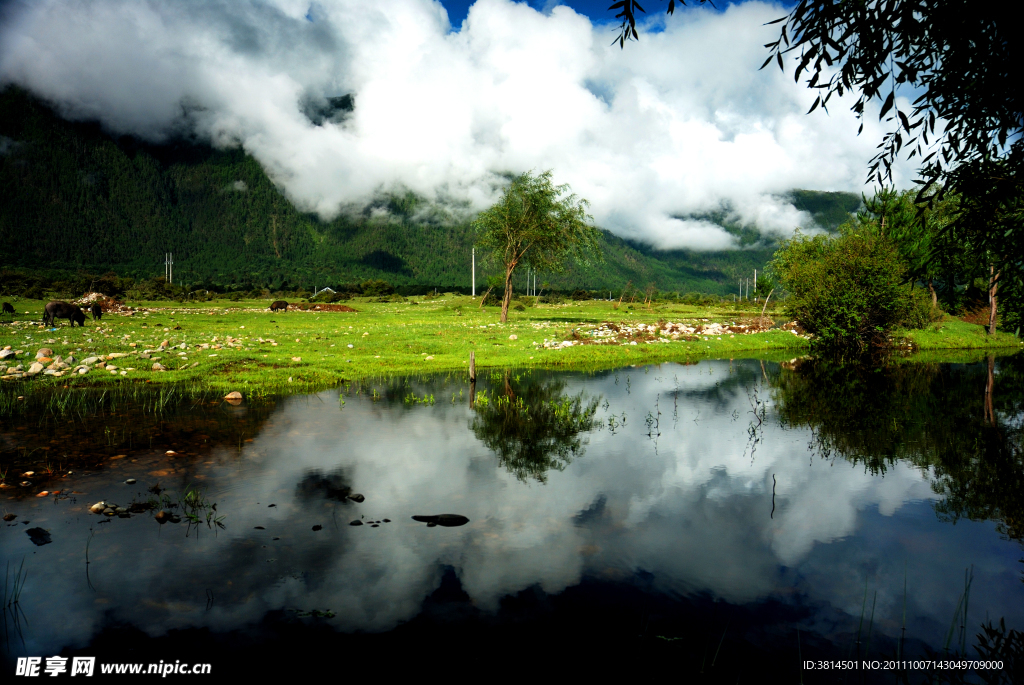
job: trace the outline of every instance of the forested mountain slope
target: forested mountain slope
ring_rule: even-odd
[[[373,278],[399,285],[418,284],[445,288],[469,286],[472,232],[468,222],[411,194],[379,196],[370,206],[344,213],[329,223],[297,210],[263,172],[259,164],[240,149],[220,150],[184,141],[162,146],[149,145],[128,137],[113,138],[94,124],[68,123],[26,92],[10,86],[0,93],[0,267],[30,270],[107,272],[140,278],[163,275],[164,252],[173,252],[175,282],[224,289],[268,288],[276,290],[339,284]],[[628,280],[642,287],[653,282],[660,290],[725,294],[736,291],[738,279],[764,267],[773,246],[755,242],[748,249],[726,252],[661,251],[603,233],[606,264],[594,269],[576,268],[561,276],[539,275],[557,289],[620,290]],[[849,194],[794,191],[793,199],[828,228],[859,204],[860,198]],[[486,276],[478,267],[478,288]]]

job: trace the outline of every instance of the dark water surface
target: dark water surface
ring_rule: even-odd
[[[101,661],[208,661],[219,674],[287,668],[298,675],[331,660],[389,670],[414,667],[404,657],[468,664],[500,655],[525,669],[536,659],[575,660],[597,668],[639,656],[636,666],[663,661],[699,681],[799,681],[801,659],[878,658],[974,650],[982,623],[1004,618],[1007,629],[1024,627],[1024,460],[1021,453],[1024,363],[1013,357],[972,364],[898,364],[879,369],[808,362],[781,365],[753,360],[671,364],[596,374],[500,373],[479,380],[471,408],[469,384],[454,378],[404,379],[255,404],[196,400],[154,406],[138,400],[60,408],[53,400],[4,415],[0,429],[0,470],[8,470],[0,506],[17,518],[0,526],[0,572],[8,568],[8,589],[22,563],[25,577],[16,606],[7,592],[3,641],[6,669],[20,656],[93,655]],[[469,518],[463,526],[429,525],[411,517],[448,513]],[[91,514],[88,507],[102,500],[135,510],[126,517]],[[838,674],[803,673],[804,682],[832,681]],[[158,510],[181,520],[160,525]]]

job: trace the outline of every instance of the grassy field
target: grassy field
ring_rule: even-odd
[[[39,349],[45,347],[77,366],[91,356],[128,355],[107,361],[117,369],[99,368],[94,360],[85,374],[69,368],[59,376],[39,375],[30,381],[7,379],[4,384],[79,386],[129,382],[184,383],[252,395],[302,392],[356,380],[432,372],[467,373],[470,351],[475,353],[477,368],[555,368],[589,370],[672,361],[694,361],[707,358],[768,357],[789,358],[807,353],[808,339],[780,329],[750,335],[737,330],[692,333],[693,326],[741,325],[761,313],[753,309],[703,308],[674,304],[614,308],[612,302],[595,301],[526,307],[523,311],[510,311],[510,322],[500,325],[498,308],[480,309],[478,299],[448,294],[434,299],[417,297],[401,302],[349,301],[356,313],[304,311],[269,312],[268,301],[215,302],[186,305],[164,302],[128,303],[138,310],[133,316],[107,315],[99,322],[87,321],[85,329],[60,323],[54,329],[41,326],[43,301],[19,301],[14,321],[0,326],[0,345],[24,352],[1,363],[28,369]],[[1012,335],[1000,334],[990,339],[980,326],[949,319],[924,330],[904,334],[911,344],[922,350],[988,348],[1018,349],[1021,343]],[[151,370],[156,362],[168,370]]]

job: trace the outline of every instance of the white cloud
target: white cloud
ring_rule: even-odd
[[[545,13],[505,0],[478,0],[458,32],[452,32],[444,8],[429,0],[396,0],[380,6],[343,0],[313,3],[282,0],[192,3],[119,0],[78,3],[42,0],[9,6],[0,29],[0,81],[18,83],[55,103],[67,117],[100,120],[111,130],[160,141],[188,127],[217,146],[243,145],[299,207],[328,217],[382,188],[401,184],[426,195],[467,199],[478,209],[494,199],[496,173],[548,168],[590,201],[598,225],[666,247],[716,249],[733,245],[733,238],[712,224],[673,218],[725,208],[764,231],[784,235],[810,219],[776,197],[793,188],[860,191],[880,129],[868,114],[863,136],[843,102],[834,103],[830,114],[805,115],[813,94],[776,69],[757,70],[776,29],[762,24],[780,15],[779,6],[751,1],[719,12],[697,8],[678,12],[661,33],[648,32],[624,51],[610,45],[610,31],[561,5]],[[302,111],[306,101],[355,92],[356,111],[343,122],[313,125]],[[907,182],[907,167],[897,167],[898,182]]]

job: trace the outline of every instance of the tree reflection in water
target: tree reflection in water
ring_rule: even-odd
[[[539,379],[517,376],[513,378],[510,372],[504,372],[490,393],[481,390],[475,397],[474,416],[470,426],[476,436],[497,455],[502,466],[522,481],[533,479],[544,483],[549,470],[562,470],[574,459],[583,455],[586,442],[580,435],[595,428],[594,416],[600,399],[588,399],[582,391],[575,395],[564,395],[565,381],[550,378]]]
[[[940,518],[955,523],[958,519],[993,520],[1002,536],[1024,544],[1024,357],[1018,355],[969,364],[895,363],[881,367],[810,360],[784,365],[771,381],[775,406],[783,425],[811,428],[814,445],[825,459],[839,457],[864,466],[872,473],[883,473],[898,460],[906,460],[923,469],[930,469],[933,490],[944,498],[934,506]]]

